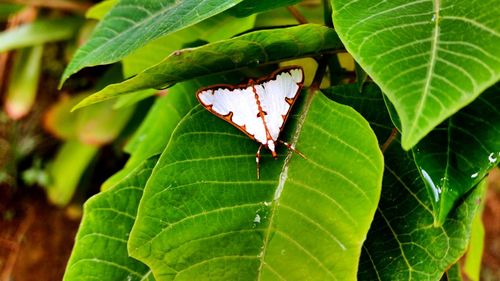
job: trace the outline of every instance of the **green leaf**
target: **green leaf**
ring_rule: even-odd
[[[254,26],[255,16],[243,18],[238,18],[231,16],[226,12],[204,20],[194,25],[179,31],[161,37],[136,50],[123,59],[124,74],[126,78],[138,73],[161,62],[169,54],[175,51],[183,48],[185,44],[197,40],[203,40],[209,42],[214,42],[219,40],[226,39],[250,29]]]
[[[323,26],[312,24],[308,24],[294,27],[253,32],[232,39],[221,41],[196,48],[183,50],[175,52],[158,64],[123,82],[111,85],[82,101],[75,109],[116,97],[123,94],[143,89],[168,87],[177,82],[206,75],[225,72],[272,62],[276,62],[292,58],[317,55],[322,52],[334,51],[342,46],[334,30]]]
[[[243,18],[237,18],[230,16],[226,12],[217,15],[187,28],[159,38],[136,50],[123,59],[123,69],[125,77],[130,77],[160,62],[164,59],[166,54],[170,54],[176,50],[181,49],[187,43],[197,40],[214,41],[229,38],[237,34],[252,28],[255,21],[255,16]],[[120,96],[116,102],[115,107],[119,107],[132,104],[157,92],[157,91],[148,89]],[[231,29],[226,27],[231,25]]]
[[[0,20],[2,20],[2,21],[6,19],[13,14],[19,12],[23,7],[22,5],[14,4],[7,4],[1,3],[0,6]]]
[[[431,203],[425,191],[424,185],[412,157],[404,153],[397,142],[392,144],[384,154],[385,158],[385,168],[383,188],[380,204],[377,213],[373,222],[373,226],[363,247],[363,253],[360,263],[360,271],[358,276],[360,280],[437,280],[449,266],[453,264],[465,251],[470,235],[472,221],[485,188],[481,186],[477,188],[462,201],[457,206],[442,226],[436,227],[432,210],[428,207]]]
[[[117,3],[98,25],[90,39],[79,49],[66,69],[61,80],[61,84],[70,76],[85,67],[112,63],[121,59],[133,51],[151,41],[162,36],[187,27],[217,14],[241,2],[241,0],[207,0],[203,1],[193,0],[176,1],[172,0],[161,1],[145,0],[122,0]]]
[[[364,118],[370,121],[370,126],[376,135],[379,142],[383,143],[390,135],[393,127],[390,119],[385,109],[385,105],[382,98],[382,94],[379,87],[373,83],[366,82],[360,94],[358,84],[349,84],[332,87],[323,90],[323,92],[326,96],[335,101],[352,107],[362,114]]]
[[[291,14],[289,10],[284,7],[280,8],[267,11],[257,14],[256,24],[255,28],[261,28],[280,27],[292,25],[297,25],[297,20]],[[313,23],[320,24],[324,25],[324,13],[321,3],[310,5],[296,5],[295,8],[307,19],[309,23]],[[263,0],[258,2],[264,2]],[[271,2],[270,0],[265,2]]]
[[[64,18],[49,20],[38,20],[32,23],[28,23],[20,26],[14,29],[11,29],[0,33],[0,52],[8,51],[14,49],[26,47],[43,44],[49,42],[64,40],[74,37],[78,29],[82,23],[82,19],[75,17]]]
[[[256,180],[255,167],[255,153],[258,145],[232,126],[198,106],[179,124],[148,182],[129,241],[129,254],[150,266],[156,276],[163,280],[278,280],[354,280],[362,243],[371,222],[379,197],[382,169],[382,158],[374,136],[365,120],[350,108],[331,102],[321,94],[308,93],[298,118],[294,114],[285,130],[291,143],[307,156],[306,160],[280,147],[278,160],[273,160],[268,153],[261,158],[261,181]]]
[[[367,80],[368,77],[367,74],[358,63],[355,63],[356,82],[356,83],[358,86],[359,92],[363,92],[362,91],[363,86]]]
[[[88,9],[85,15],[88,18],[99,20],[101,20],[116,4],[118,0],[106,0],[92,6],[92,7]]]
[[[263,1],[247,0],[243,0],[242,2],[229,10],[229,13],[235,16],[239,17],[243,17],[251,15],[257,13],[285,6],[290,6],[301,2],[301,0],[285,0]]]
[[[386,95],[383,95],[383,99],[385,103],[387,109],[391,120],[392,122],[399,132],[403,131],[402,130],[402,127],[401,122],[394,106],[388,99]]]
[[[146,90],[142,90],[132,93],[128,95],[124,95],[119,98],[115,101],[113,105],[113,109],[119,109],[125,107],[131,106],[143,100],[153,96],[156,95],[161,95],[161,92],[157,90],[152,89],[148,89]]]
[[[480,185],[472,191],[463,199],[459,201],[456,207],[442,226],[435,226],[431,203],[426,191],[425,185],[420,175],[412,155],[404,151],[396,138],[384,153],[385,168],[380,202],[366,241],[363,246],[363,253],[359,265],[358,280],[437,280],[442,276],[444,271],[457,261],[463,254],[467,246],[470,235],[472,222],[485,189],[485,185]],[[377,134],[380,143],[384,143],[391,132],[393,125],[386,110],[381,91],[371,83],[365,85],[363,93],[359,94],[357,84],[352,84],[327,90],[332,98],[351,105],[365,117]],[[343,92],[342,89],[350,89]]]
[[[144,160],[163,151],[167,144],[172,133],[182,118],[198,103],[194,94],[200,88],[217,83],[236,83],[241,81],[241,73],[236,72],[231,75],[219,75],[209,76],[203,79],[191,80],[177,84],[166,91],[166,95],[158,98],[148,113],[145,119],[127,144],[123,149],[131,155],[124,168],[107,180],[102,186],[102,190],[106,190],[124,177],[140,163]]]
[[[442,224],[456,201],[482,180],[500,161],[500,112],[497,108],[500,104],[500,86],[495,86],[485,92],[471,104],[464,108],[441,124],[417,144],[412,150],[415,160],[425,182],[434,209],[436,224]]]
[[[459,262],[457,262],[448,269],[445,273],[440,280],[443,281],[462,281],[462,275]]]
[[[407,151],[435,127],[457,111],[471,102],[484,90],[500,79],[500,21],[500,11],[497,0],[488,0],[479,2],[463,0],[453,1],[417,1],[397,0],[380,2],[372,0],[331,0],[335,28],[348,51],[381,88],[395,106],[402,123],[402,145]]]
[[[81,178],[85,170],[98,152],[98,148],[99,147],[83,143],[77,140],[69,140],[62,145],[53,160],[48,164],[48,171],[50,178],[50,183],[46,188],[49,201],[54,204],[60,206],[65,206],[70,202]]]
[[[35,101],[41,70],[43,47],[41,44],[36,46],[30,47],[18,50],[16,54],[10,74],[10,78],[5,99],[5,110],[9,117],[16,120],[26,115],[31,109]]]
[[[134,222],[140,199],[144,188],[158,157],[153,157],[140,165],[125,178],[110,189],[91,198],[84,204],[84,213],[71,256],[68,263],[64,277],[64,281],[85,280],[94,280],[109,281],[122,280],[153,281],[154,279],[148,267],[140,262],[128,256],[127,249],[128,236]]]
[[[484,205],[486,196],[483,196],[480,208],[473,220],[470,240],[464,262],[463,269],[464,273],[470,281],[480,281],[480,276],[482,265],[482,258],[484,251],[485,233],[485,229],[482,218],[483,214]],[[482,184],[488,184],[487,179],[484,179]]]

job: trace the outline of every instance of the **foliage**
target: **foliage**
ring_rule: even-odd
[[[84,215],[64,280],[440,280],[460,280],[457,260],[464,255],[472,232],[482,227],[476,218],[486,185],[484,178],[500,161],[500,106],[498,81],[500,76],[500,7],[492,0],[477,2],[338,0],[301,2],[294,0],[264,1],[237,0],[231,1],[212,0],[198,1],[107,0],[91,8],[86,16],[100,20],[84,45],[79,47],[62,75],[61,86],[77,81],[83,68],[112,63],[88,96],[77,93],[53,107],[46,119],[46,128],[66,142],[48,167],[55,183],[70,182],[70,187],[47,192],[54,203],[67,204],[86,168],[101,146],[125,137],[124,151],[131,156],[125,165],[102,185],[102,191],[85,203]],[[278,160],[263,152],[260,181],[255,176],[255,153],[259,145],[220,118],[213,116],[196,102],[194,94],[200,88],[216,84],[238,84],[295,63],[304,67],[307,82],[280,136],[306,155],[305,159],[280,146]],[[75,16],[42,20],[0,34],[6,50],[71,39],[74,29],[90,27]],[[69,23],[58,33],[47,33],[16,40],[14,34],[26,34],[62,22]],[[61,173],[67,165],[73,165],[72,173]],[[481,252],[482,244],[475,239],[475,250]],[[477,276],[477,265],[469,270]],[[97,139],[98,146],[87,147]]]

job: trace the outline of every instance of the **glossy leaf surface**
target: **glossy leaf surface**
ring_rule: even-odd
[[[71,75],[85,67],[111,63],[119,60],[134,50],[159,37],[187,27],[224,11],[242,1],[240,0],[206,0],[202,1],[194,0],[175,1],[171,0],[162,1],[144,0],[122,0],[117,3],[99,24],[91,37],[77,52],[63,74],[62,83]]]
[[[379,278],[383,280],[436,280],[440,278],[444,271],[459,259],[464,253],[467,247],[470,236],[472,221],[485,188],[484,185],[475,189],[462,200],[458,202],[457,206],[441,226],[434,226],[434,218],[429,199],[423,182],[411,156],[401,150],[400,143],[394,142],[384,154],[386,164],[380,204],[373,222],[377,227],[370,230],[367,240],[363,247],[363,253],[360,263],[359,280],[369,280]]]
[[[428,196],[424,182],[420,175],[412,155],[402,149],[397,138],[384,153],[385,161],[385,167],[381,198],[372,227],[363,246],[363,252],[360,262],[358,276],[358,280],[438,280],[446,270],[462,256],[467,246],[470,235],[472,222],[484,192],[485,186],[481,185],[466,195],[464,199],[459,201],[456,207],[441,226],[435,226],[432,205]],[[390,135],[393,125],[386,110],[381,91],[373,84],[366,84],[363,93],[359,93],[356,83],[341,87],[335,87],[327,91],[328,96],[343,103],[351,105],[365,117],[377,134],[382,145]]]
[[[172,87],[165,96],[158,97],[139,127],[124,147],[124,151],[130,154],[130,157],[122,170],[116,173],[103,184],[102,189],[106,190],[125,177],[141,163],[145,160],[154,155],[159,154],[163,151],[169,140],[172,133],[180,121],[197,103],[194,94],[198,88],[197,83],[193,82],[184,82]]]
[[[471,104],[464,108],[441,124],[417,144],[412,150],[416,161],[428,190],[434,209],[437,224],[442,224],[455,202],[481,181],[500,161],[500,86],[494,86],[487,90]]]
[[[349,52],[381,88],[395,106],[402,123],[402,144],[405,149],[410,149],[430,131],[454,113],[474,100],[480,93],[500,79],[500,20],[500,9],[497,1],[491,0],[477,2],[464,0],[455,1],[407,0],[380,1],[368,0],[355,1],[347,0],[331,0],[335,28]]]
[[[255,21],[255,16],[240,18],[232,16],[225,12],[204,20],[192,26],[165,36],[159,38],[134,51],[123,59],[124,73],[125,77],[129,77],[142,71],[159,63],[174,51],[182,49],[188,43],[197,40],[201,40],[209,42],[214,42],[219,40],[228,39],[238,34],[251,29]]]
[[[81,102],[76,108],[85,106],[124,94],[143,89],[168,87],[177,82],[202,76],[236,70],[247,67],[252,67],[265,63],[276,62],[290,58],[309,56],[323,52],[333,51],[341,47],[341,43],[333,30],[323,26],[311,24],[294,27],[253,32],[232,39],[221,41],[196,48],[182,50],[175,52],[158,64],[121,83],[112,84]]]
[[[179,124],[148,182],[129,241],[129,254],[150,266],[158,280],[191,280],[195,279],[228,280],[355,280],[361,247],[378,202],[382,170],[382,160],[375,137],[364,120],[350,108],[336,104],[319,93],[312,98],[307,96],[298,116],[291,117],[293,122],[287,125],[283,139],[288,140],[307,156],[306,160],[280,147],[278,160],[273,160],[267,152],[261,159],[261,181],[256,180],[255,167],[255,153],[258,145],[232,126],[198,106]]]
[[[84,213],[72,254],[68,263],[64,278],[65,281],[88,280],[114,281],[119,280],[142,281],[153,281],[154,279],[148,267],[136,260],[128,256],[127,249],[128,236],[134,222],[139,202],[143,193],[143,189],[149,177],[158,157],[153,157],[140,165],[125,178],[110,189],[93,197],[86,202],[84,208]]]
[[[183,82],[175,85],[166,91],[165,96],[159,97],[157,99],[140,126],[128,142],[124,149],[130,156],[124,168],[110,178],[103,184],[102,189],[105,190],[128,174],[132,170],[140,163],[151,156],[161,153],[167,145],[172,133],[179,123],[184,117],[198,102],[195,97],[196,90],[209,85],[222,82],[227,83],[236,83],[241,80],[242,73],[235,72],[231,74],[210,76],[203,78]]]
[[[302,0],[284,0],[262,1],[248,0],[244,0],[234,7],[229,10],[230,13],[236,16],[241,17],[248,16],[257,13],[281,7],[294,5],[300,2]]]

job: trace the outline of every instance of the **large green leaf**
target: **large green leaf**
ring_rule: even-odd
[[[359,280],[438,280],[444,272],[462,256],[467,246],[472,222],[485,186],[481,185],[459,202],[443,225],[435,227],[432,205],[426,191],[424,182],[420,175],[411,153],[404,152],[396,138],[384,153],[385,163],[384,179],[381,197],[377,212],[363,249],[358,276]],[[365,85],[363,93],[359,94],[357,84],[351,84],[346,86],[333,88],[326,91],[330,97],[352,106],[366,117],[376,132],[381,144],[391,135],[392,124],[388,115],[380,89],[371,84]]]
[[[397,141],[384,153],[385,159],[385,168],[383,188],[381,199],[374,221],[366,242],[363,247],[363,253],[360,263],[359,280],[438,280],[446,269],[456,262],[464,253],[467,247],[471,231],[471,224],[478,207],[486,185],[482,184],[457,204],[457,208],[452,211],[449,216],[441,226],[435,227],[433,213],[429,206],[431,204],[418,170],[415,165],[413,158],[401,149]]]
[[[168,94],[157,98],[155,102],[140,126],[123,149],[131,155],[124,168],[112,176],[103,184],[102,189],[106,190],[120,181],[125,177],[141,163],[152,156],[161,153],[167,144],[173,131],[181,119],[197,104],[196,99],[194,94],[198,88],[199,84],[194,81],[180,83],[169,89]]]
[[[255,153],[258,145],[232,126],[198,106],[179,124],[148,182],[129,241],[129,253],[151,267],[156,278],[162,280],[282,280],[355,280],[360,251],[379,199],[382,169],[382,158],[376,139],[366,122],[353,110],[330,101],[321,94],[309,93],[298,117],[285,127],[288,137],[305,156],[306,160],[281,148],[276,162],[266,153],[261,160],[261,180],[256,180],[255,167]]]
[[[240,0],[186,0],[182,1],[166,0],[162,1],[146,0],[122,0],[117,3],[99,24],[91,37],[77,52],[63,74],[61,83],[65,81],[68,77],[85,67],[116,62],[134,50],[159,37],[192,25],[226,10],[242,1]]]
[[[414,157],[427,187],[434,208],[436,224],[442,224],[456,201],[482,180],[492,168],[500,162],[500,86],[490,88],[472,103],[449,118],[430,133],[413,148]]]
[[[187,28],[159,38],[152,41],[128,55],[123,60],[123,69],[125,77],[130,77],[160,62],[169,54],[184,47],[187,43],[199,40],[210,42],[229,38],[237,34],[250,29],[254,26],[255,16],[251,16],[243,18],[238,18],[231,16],[224,12]],[[120,96],[116,103],[117,107],[132,104],[156,93],[157,91],[153,89],[148,89]],[[171,88],[169,92],[174,91]],[[231,26],[231,28],[226,27]]]
[[[175,52],[158,64],[121,83],[111,85],[82,101],[76,108],[85,106],[124,94],[143,89],[167,87],[177,82],[201,76],[225,72],[266,63],[275,62],[291,58],[316,55],[322,52],[334,51],[342,46],[335,32],[329,28],[314,24],[308,24],[294,27],[253,32],[232,39],[221,41],[196,48],[182,50]]]
[[[154,157],[145,161],[120,182],[107,191],[94,196],[85,203],[83,216],[71,257],[70,257],[64,277],[64,281],[87,280],[116,281],[121,280],[153,281],[154,279],[149,268],[140,262],[128,256],[127,251],[127,244],[129,233],[135,220],[137,210],[144,187],[158,158]]]
[[[22,25],[14,29],[7,30],[0,33],[0,52],[7,51],[13,49],[38,45],[49,42],[64,40],[74,37],[78,29],[82,23],[82,19],[75,17],[69,17],[67,18],[54,19],[50,20],[44,19]]]
[[[202,79],[189,80],[175,85],[167,91],[166,95],[158,98],[139,127],[125,147],[124,150],[131,155],[124,168],[110,178],[103,184],[102,189],[105,190],[127,175],[140,163],[146,159],[163,151],[167,144],[172,133],[182,118],[198,103],[195,97],[195,92],[200,88],[217,83],[238,83],[241,79],[241,73],[235,72],[230,74],[209,76]]]
[[[397,0],[387,1],[361,0],[357,1],[345,0],[331,0],[335,28],[349,52],[381,88],[395,106],[402,123],[402,144],[405,149],[409,149],[440,123],[476,98],[482,91],[496,82],[500,76],[500,7],[495,0],[478,1],[459,0],[455,1],[421,0]]]

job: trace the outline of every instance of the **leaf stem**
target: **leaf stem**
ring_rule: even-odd
[[[300,13],[300,11],[293,6],[288,6],[287,8],[288,10],[299,23],[300,24],[307,24],[308,22],[306,18]]]
[[[398,130],[395,128],[393,128],[391,132],[391,133],[387,139],[381,147],[381,150],[383,154],[389,146],[394,140],[398,134]]]
[[[310,88],[310,92],[313,93],[317,92],[320,88],[321,83],[326,72],[326,68],[328,63],[328,60],[329,56],[322,56],[321,58],[317,60],[318,62],[318,67],[312,82],[309,88]]]

